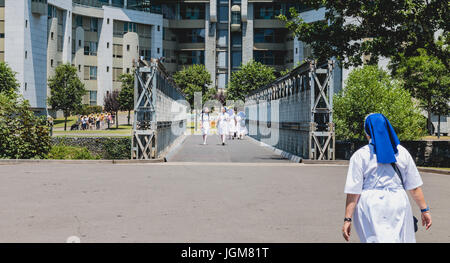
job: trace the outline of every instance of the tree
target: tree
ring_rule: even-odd
[[[107,92],[105,97],[104,100],[104,107],[106,111],[115,113],[116,121],[116,128],[118,128],[118,112],[120,109],[120,104],[118,99],[119,95],[119,91],[116,90],[112,92]]]
[[[395,71],[396,75],[404,81],[405,88],[409,90],[413,96],[420,101],[420,106],[425,109],[428,115],[428,125],[429,133],[432,134],[431,114],[439,115],[439,121],[438,128],[440,128],[440,115],[448,116],[450,101],[450,75],[444,64],[436,57],[428,55],[425,49],[418,49],[419,56],[407,57],[402,56]],[[441,133],[439,129],[438,134]]]
[[[227,88],[227,100],[240,100],[244,101],[246,96],[252,91],[260,88],[268,84],[276,79],[273,68],[265,65],[259,62],[251,61],[246,64],[241,65],[238,70],[232,73],[230,81]]]
[[[34,115],[33,111],[30,110],[30,105],[21,95],[13,94],[6,94],[6,92],[0,92],[0,159],[42,159],[46,157],[51,147],[51,140],[45,118],[41,118]]]
[[[20,86],[15,77],[16,73],[12,71],[10,67],[4,62],[0,62],[0,93],[6,93],[10,94],[16,92]]]
[[[408,56],[414,55],[419,48],[425,48],[427,53],[437,57],[449,70],[449,54],[448,49],[442,49],[435,43],[435,33],[442,30],[442,41],[448,44],[450,40],[449,34],[450,16],[448,1],[444,0],[385,0],[363,1],[308,0],[301,3],[316,10],[322,7],[326,7],[325,19],[309,23],[305,22],[294,8],[290,9],[290,19],[285,15],[279,15],[280,19],[286,22],[286,27],[292,31],[299,40],[311,45],[315,58],[322,60],[335,57],[343,63],[345,67],[363,65],[363,56],[370,55],[369,64],[375,64],[380,56],[389,58],[398,54],[402,53]]]
[[[215,88],[211,88],[207,87],[212,84],[210,73],[206,69],[204,65],[199,65],[195,64],[188,67],[184,67],[183,70],[176,72],[173,76],[175,82],[183,92],[186,96],[186,99],[190,104],[192,108],[194,104],[194,92],[202,92],[202,104],[210,98],[212,93],[215,93]]]
[[[48,80],[48,84],[50,91],[50,97],[48,100],[49,105],[51,106],[53,110],[62,110],[65,118],[64,130],[67,130],[67,118],[75,111],[79,110],[82,104],[82,98],[86,93],[84,85],[80,80],[77,75],[77,69],[69,64],[61,64],[56,68],[54,76]]]
[[[130,125],[130,113],[134,108],[134,75],[130,74],[123,74],[120,76],[121,86],[121,90],[118,96],[118,100],[120,105],[120,109],[126,111],[128,111],[128,125]]]
[[[340,139],[346,140],[353,139],[363,140],[365,138],[364,125],[364,120],[367,115],[371,113],[383,113],[390,121],[398,135],[400,140],[411,140],[420,139],[425,133],[425,117],[420,113],[420,109],[416,107],[409,92],[402,87],[401,82],[392,79],[387,72],[375,66],[366,66],[354,70],[349,74],[345,87],[339,94],[335,95],[333,108],[334,114],[334,120],[336,127],[336,136]]]

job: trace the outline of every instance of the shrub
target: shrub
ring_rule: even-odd
[[[92,106],[88,105],[84,104],[86,105],[82,105],[82,107],[78,110],[73,113],[76,115],[86,115],[102,113],[103,111],[103,110],[102,106]]]
[[[131,155],[131,142],[129,138],[120,138],[122,139],[114,138],[110,138],[102,142],[102,147],[104,151],[103,158],[104,159],[110,160],[125,159],[130,159]]]
[[[27,101],[20,96],[15,94],[6,94],[0,91],[0,158],[13,159],[38,159],[45,158],[50,149],[50,141],[49,130],[46,124],[45,118],[41,118],[34,115],[33,111],[29,110],[30,106]]]
[[[334,121],[336,125],[336,138],[345,140],[354,139],[365,140],[364,124],[364,120],[367,115],[371,113],[382,113],[388,118],[397,133],[400,140],[413,140],[421,138],[425,134],[426,128],[426,119],[420,112],[419,108],[415,104],[409,92],[404,89],[398,81],[394,81],[386,72],[376,66],[365,66],[362,68],[356,69],[351,72],[346,82],[346,87],[338,94],[334,98]]]
[[[82,147],[68,146],[63,144],[59,144],[52,147],[48,156],[48,159],[70,160],[91,160],[100,159],[100,157],[92,154],[90,152],[86,147]]]

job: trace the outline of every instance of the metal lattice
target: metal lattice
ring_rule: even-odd
[[[256,131],[256,134],[248,134],[258,140],[263,140],[262,130],[280,131],[280,137],[275,147],[307,159],[322,160],[335,160],[335,136],[334,125],[332,116],[333,98],[334,91],[333,82],[334,60],[319,64],[314,61],[307,61],[286,75],[281,77],[272,83],[250,94],[246,99],[246,108],[248,119],[249,131]],[[267,107],[269,111],[274,111],[275,104],[279,109],[278,119],[260,120],[261,107]]]

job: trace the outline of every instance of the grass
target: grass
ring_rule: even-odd
[[[132,126],[130,125],[119,125],[119,128],[115,128],[114,124],[110,129],[102,130],[77,130],[73,131],[67,130],[68,131],[58,130],[54,130],[53,133],[58,136],[69,134],[72,135],[84,135],[93,134],[106,135],[104,136],[111,135],[131,135]]]
[[[60,118],[58,119],[54,119],[54,128],[64,128],[64,123],[65,119],[64,118]],[[69,116],[67,120],[67,128],[70,129],[71,125],[75,124],[77,120],[77,117],[75,116]]]
[[[438,139],[437,136],[425,136],[421,139],[424,140],[441,140],[447,141],[445,140],[450,140],[450,136],[440,136],[440,138]]]

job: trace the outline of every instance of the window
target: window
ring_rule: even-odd
[[[93,32],[98,32],[98,19],[96,18],[91,17],[90,20],[90,31]]]
[[[276,16],[280,15],[281,13],[282,8],[280,4],[268,3],[255,3],[254,6],[254,11],[255,19],[276,19]]]
[[[83,17],[79,15],[77,15],[76,18],[76,27],[82,27],[83,25]]]
[[[256,50],[258,51],[254,51],[254,57],[255,61],[259,62],[266,65],[282,65],[284,64],[285,54],[283,51],[274,51],[270,50],[268,51],[264,51]]]
[[[89,91],[90,103],[91,106],[96,106],[97,104],[97,91]]]
[[[143,60],[150,61],[151,59],[151,50],[142,49],[141,51],[140,49],[140,56],[143,57]]]
[[[181,51],[179,54],[179,58],[178,60],[179,64],[184,65],[200,64],[204,64],[204,51]]]
[[[181,19],[195,20],[196,19],[205,19],[205,4],[195,4],[188,3],[184,4],[180,4],[180,13]]]
[[[227,46],[228,38],[228,30],[218,30],[218,46],[222,47],[226,47]]]
[[[113,68],[113,81],[116,82],[120,82],[120,76],[123,72],[123,69],[121,68]]]
[[[97,67],[95,66],[90,66],[90,80],[97,80]]]
[[[137,24],[130,22],[124,22],[123,25],[124,25],[123,28],[123,32],[137,32]]]
[[[89,41],[85,41],[84,50],[84,55],[91,56],[96,56],[97,54],[98,47],[98,43],[96,42]]]
[[[254,30],[254,42],[257,43],[283,43],[283,35],[279,32],[280,30],[275,31],[274,29],[270,29],[266,28],[267,29],[261,29],[259,28]]]
[[[219,22],[222,23],[228,23],[228,19],[229,9],[228,5],[220,5],[219,8]]]
[[[123,56],[123,45],[117,44],[113,44],[113,57],[116,58],[122,58]]]
[[[180,43],[204,43],[205,41],[205,29],[185,29],[180,35],[179,33],[180,39]]]
[[[232,52],[231,63],[232,61],[232,68],[235,69],[241,66],[242,60],[242,52],[240,51],[236,51]]]

